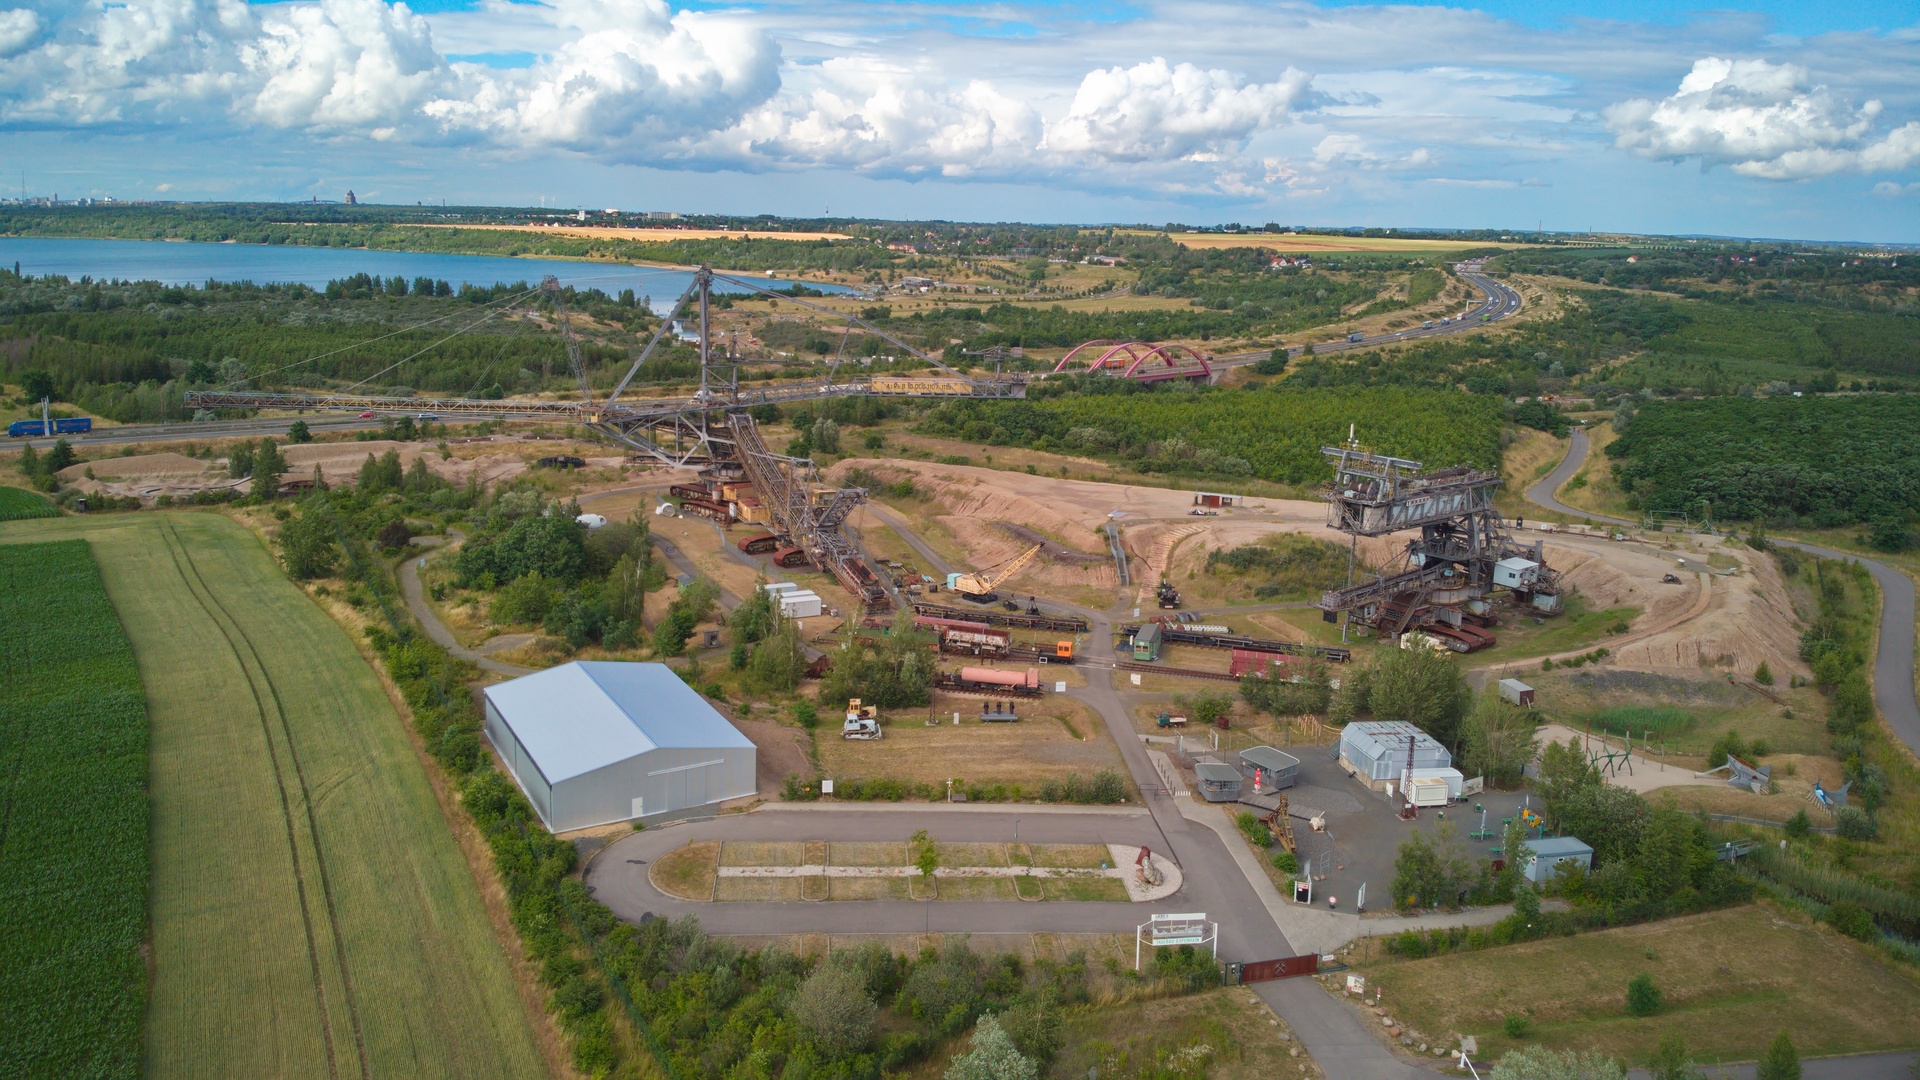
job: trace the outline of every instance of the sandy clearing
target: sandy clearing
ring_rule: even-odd
[[[1131,575],[1138,581],[1158,580],[1158,568],[1168,555],[1167,535],[1197,526],[1210,530],[1229,522],[1252,527],[1249,535],[1324,528],[1325,504],[1298,500],[1256,498],[1217,517],[1194,518],[1192,490],[1153,488],[906,460],[854,458],[839,463],[827,474],[830,482],[844,483],[852,469],[865,469],[888,483],[907,479],[932,496],[931,512],[922,512],[951,533],[975,570],[996,566],[1016,557],[1033,544],[1026,534],[1036,532],[1067,549],[1089,556],[1107,555],[1104,527],[1109,520],[1119,520]],[[1040,595],[1078,589],[1111,590],[1118,587],[1118,576],[1107,558],[1085,559],[1069,556],[1059,561],[1040,560],[1006,584],[1012,592]],[[1176,556],[1185,546],[1171,548]]]
[[[101,459],[69,466],[57,474],[64,481],[82,480],[90,469],[96,477],[104,480],[172,476],[197,476],[207,473],[215,467],[213,462],[171,452],[167,453]]]
[[[1729,555],[1741,563],[1738,574],[1713,575],[1705,606],[1697,611],[1701,574],[1679,568],[1678,554],[1647,545],[1554,538],[1546,547],[1549,564],[1563,569],[1563,578],[1595,608],[1629,605],[1644,609],[1631,625],[1636,638],[1612,647],[1614,664],[1639,670],[1693,672],[1709,667],[1750,676],[1764,661],[1779,679],[1791,674],[1812,675],[1798,655],[1799,631],[1785,588],[1772,559],[1744,549],[1735,550],[1716,538],[1694,537],[1689,541],[1708,553]],[[1660,581],[1665,573],[1677,573],[1686,584],[1675,586]]]

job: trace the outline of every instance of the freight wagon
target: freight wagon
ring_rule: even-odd
[[[974,667],[963,667],[959,671],[943,673],[936,682],[939,687],[946,690],[964,692],[987,692],[1025,697],[1037,697],[1041,695],[1039,669],[1028,669],[1023,672]]]

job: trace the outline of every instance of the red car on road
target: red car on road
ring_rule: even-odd
[[[359,414],[359,418],[366,419],[375,418],[375,413],[370,411]]]

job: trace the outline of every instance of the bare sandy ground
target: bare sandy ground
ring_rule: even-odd
[[[1704,551],[1729,555],[1741,563],[1736,574],[1713,575],[1707,605],[1699,615],[1613,650],[1616,665],[1641,670],[1698,674],[1704,668],[1750,676],[1764,661],[1780,681],[1791,674],[1812,675],[1798,655],[1799,632],[1784,584],[1771,558],[1709,538],[1688,538]],[[1679,565],[1679,554],[1648,545],[1560,537],[1547,543],[1548,562],[1562,570],[1565,580],[1595,608],[1630,605],[1644,609],[1632,625],[1635,630],[1673,620],[1688,611],[1698,597],[1697,572]],[[1678,586],[1660,582],[1665,573],[1675,573],[1686,583]],[[1704,554],[1695,554],[1687,566],[1699,567]]]
[[[424,459],[430,472],[456,484],[464,484],[475,474],[488,485],[524,474],[533,458],[563,454],[583,457],[589,468],[623,468],[625,458],[605,455],[601,446],[553,441],[516,441],[465,443],[452,447],[453,456],[445,456],[431,443],[378,440],[281,446],[288,463],[287,480],[310,479],[317,467],[328,485],[354,484],[368,455],[379,457],[390,449],[398,451],[403,470]],[[247,485],[251,481],[227,478],[225,458],[202,460],[173,452],[89,461],[61,470],[61,479],[87,493],[137,497],[149,502],[161,495],[184,496],[203,490]],[[583,450],[601,451],[600,456],[584,456]],[[96,479],[85,478],[90,468]]]

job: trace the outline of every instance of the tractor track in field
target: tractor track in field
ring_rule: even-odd
[[[338,1079],[340,1074],[333,1022],[321,973],[320,948],[316,938],[307,882],[301,865],[293,800],[279,753],[275,748],[267,698],[271,700],[299,792],[305,829],[314,849],[313,861],[326,919],[332,933],[334,958],[342,984],[345,1008],[363,1080],[371,1080],[371,1070],[331,886],[312,811],[313,802],[282,702],[255,644],[208,586],[170,520],[163,531],[169,554],[193,598],[219,630],[240,667],[256,705],[280,801],[306,939],[330,1077]],[[260,683],[266,684],[266,699],[261,695]],[[257,683],[252,669],[260,671]]]

